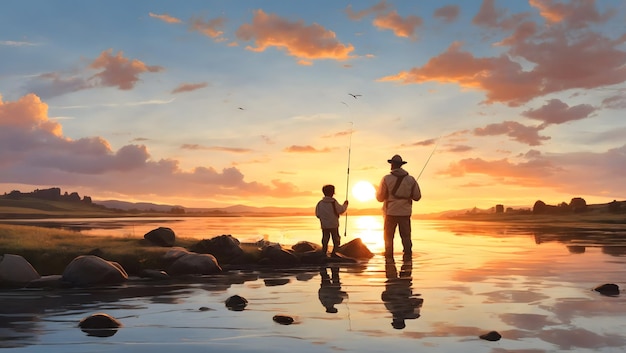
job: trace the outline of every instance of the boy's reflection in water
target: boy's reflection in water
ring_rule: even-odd
[[[335,266],[330,266],[332,278],[328,273],[327,267],[320,267],[321,283],[320,288],[318,292],[318,296],[321,303],[326,309],[326,313],[337,313],[338,309],[334,306],[341,303],[347,298],[347,294],[345,291],[341,291],[341,285],[339,277],[339,267]]]
[[[395,329],[402,329],[406,327],[405,319],[415,319],[420,317],[420,309],[423,303],[423,299],[418,297],[421,294],[413,294],[412,289],[412,260],[403,261],[399,275],[395,263],[392,258],[386,262],[385,267],[387,280],[385,283],[385,289],[380,296],[386,307],[393,316],[392,325]]]

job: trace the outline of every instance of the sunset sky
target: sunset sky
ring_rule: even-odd
[[[334,183],[339,201],[345,200],[348,164],[350,188],[361,180],[377,185],[390,168],[387,160],[397,153],[409,162],[404,167],[419,179],[423,197],[413,210],[416,214],[471,207],[530,207],[537,199],[553,205],[579,196],[594,204],[626,199],[626,2],[621,0],[347,1],[64,1],[4,1],[0,13],[0,192],[56,187],[98,200],[112,199],[182,205],[188,207],[218,207],[230,205],[312,207],[322,197],[321,186]],[[380,207],[376,201],[360,202],[350,193],[352,208]]]

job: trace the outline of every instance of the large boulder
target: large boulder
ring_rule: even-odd
[[[180,256],[173,261],[166,270],[167,274],[174,276],[181,275],[205,275],[218,273],[222,272],[222,269],[218,263],[217,259],[211,254],[200,254],[193,252],[187,252],[181,256]]]
[[[296,252],[297,253],[302,253],[314,251],[321,251],[322,247],[319,245],[315,243],[307,241],[299,241],[299,242],[295,244],[292,246],[292,250]]]
[[[81,255],[72,260],[62,273],[62,280],[74,286],[83,287],[98,285],[105,285],[122,283],[128,279],[128,275],[121,265],[116,262],[108,261],[97,256],[93,255]]]
[[[189,253],[189,251],[182,247],[174,247],[170,249],[164,254],[163,259],[171,263],[172,262],[185,255]]]
[[[144,235],[144,239],[145,239],[154,244],[159,246],[166,247],[170,247],[174,246],[175,242],[175,232],[171,228],[165,227],[160,227],[150,231]]]
[[[296,266],[301,264],[300,260],[291,249],[287,249],[278,244],[263,247],[261,251],[259,263],[263,265],[278,266],[282,267],[289,266]]]
[[[19,255],[9,254],[0,255],[0,286],[21,286],[26,284],[31,281],[39,279],[41,276],[26,259]]]
[[[221,235],[208,239],[204,239],[195,244],[190,247],[190,251],[203,254],[210,254],[216,257],[220,263],[229,263],[238,258],[244,255],[244,250],[241,248],[239,240],[231,235]]]
[[[356,238],[345,244],[340,246],[337,252],[351,258],[358,259],[371,259],[374,255],[365,245],[360,238]]]
[[[323,252],[319,251],[313,251],[301,252],[295,251],[295,254],[299,259],[302,264],[323,264],[327,262],[329,258]]]

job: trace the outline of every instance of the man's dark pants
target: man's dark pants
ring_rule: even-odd
[[[385,258],[393,258],[393,241],[396,228],[399,228],[399,232],[403,247],[404,258],[410,258],[412,255],[411,226],[411,221],[410,216],[398,216],[386,215],[384,221]]]

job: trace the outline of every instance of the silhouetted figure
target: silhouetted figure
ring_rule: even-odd
[[[347,211],[349,201],[345,200],[343,204],[339,204],[337,200],[333,197],[335,193],[335,189],[334,185],[328,184],[322,187],[322,189],[324,196],[317,204],[315,210],[315,216],[319,219],[322,231],[322,251],[326,256],[328,249],[328,243],[331,238],[333,242],[333,249],[331,255],[335,255],[335,253],[341,244],[341,239],[339,233],[339,216]]]
[[[356,99],[361,96],[362,96],[361,94],[357,94],[347,93],[351,96],[355,99]]]
[[[387,280],[385,284],[385,291],[382,292],[381,297],[385,306],[392,315],[392,326],[396,329],[402,329],[406,327],[405,319],[415,319],[420,317],[420,311],[424,299],[417,297],[421,294],[413,294],[412,289],[412,261],[404,261],[399,275],[396,266],[394,260],[388,260],[385,265],[385,269]]]
[[[347,298],[347,294],[345,291],[341,291],[341,285],[339,275],[339,268],[335,266],[331,266],[331,273],[332,277],[328,275],[327,267],[320,268],[321,281],[320,288],[318,292],[318,296],[321,303],[326,309],[326,313],[337,313],[338,310],[335,305],[342,303],[344,298]]]
[[[421,191],[416,179],[401,167],[407,163],[400,155],[395,155],[390,159],[386,161],[390,164],[391,172],[383,177],[377,190],[376,197],[379,202],[383,202],[384,224],[385,258],[389,259],[393,259],[393,242],[396,228],[398,228],[403,247],[403,260],[412,260],[411,219],[413,201],[419,201],[421,198]]]

